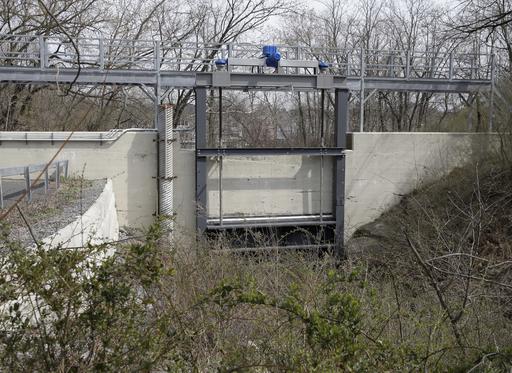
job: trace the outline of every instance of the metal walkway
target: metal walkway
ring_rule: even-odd
[[[0,82],[104,84],[131,85],[171,88],[192,88],[198,86],[220,86],[233,89],[282,89],[286,90],[333,89],[346,89],[359,91],[363,89],[453,92],[466,92],[485,91],[490,89],[494,73],[494,59],[492,55],[459,53],[389,50],[352,50],[294,46],[277,46],[282,57],[277,70],[266,68],[261,57],[261,45],[247,44],[214,44],[186,43],[174,44],[160,41],[78,38],[72,41],[57,37],[26,35],[0,35]],[[216,78],[215,60],[227,59],[227,73],[220,79]],[[320,74],[319,61],[330,65],[324,74]]]

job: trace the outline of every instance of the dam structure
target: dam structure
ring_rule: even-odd
[[[248,229],[285,237],[278,246],[291,247],[310,246],[331,248],[342,256],[345,236],[373,214],[366,210],[363,217],[354,212],[347,222],[347,207],[355,200],[380,198],[375,206],[384,206],[396,199],[392,194],[401,194],[413,186],[405,180],[413,175],[427,177],[427,170],[446,170],[461,163],[454,154],[450,166],[434,159],[431,152],[444,152],[448,149],[474,149],[484,134],[364,133],[364,120],[361,114],[360,133],[347,136],[350,94],[359,94],[361,109],[367,97],[380,90],[462,93],[467,92],[488,92],[493,98],[495,67],[493,55],[448,52],[444,54],[415,51],[342,50],[299,46],[236,44],[168,43],[164,41],[116,40],[85,38],[70,41],[64,38],[29,35],[0,35],[0,81],[21,84],[126,85],[139,87],[154,103],[154,129],[73,134],[62,153],[78,169],[87,162],[87,177],[109,177],[122,174],[113,185],[121,225],[146,226],[154,214],[168,216],[168,229],[191,229],[199,234],[241,237]],[[228,147],[223,144],[222,121],[222,99],[225,91],[248,91],[320,92],[323,112],[325,94],[334,95],[334,138],[331,146],[305,147]],[[30,157],[51,155],[67,137],[66,133],[19,133],[1,132],[0,137],[0,166],[28,161]],[[172,89],[188,89],[194,92],[195,142],[193,151],[181,150],[174,127],[173,108],[161,102]],[[207,92],[216,92],[219,108],[217,146],[208,144]],[[371,183],[378,188],[387,177],[383,173],[387,164],[395,178],[389,190],[372,190]],[[93,159],[102,145],[101,154],[111,150],[109,166]],[[307,232],[318,239],[310,244],[296,236],[294,232]],[[396,167],[396,160],[405,156],[412,162],[406,167]],[[254,238],[238,245],[255,245]],[[354,187],[364,194],[353,195],[350,189]]]

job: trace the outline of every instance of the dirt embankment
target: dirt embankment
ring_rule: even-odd
[[[366,259],[371,268],[384,274],[404,278],[413,285],[415,278],[425,275],[425,271],[443,286],[450,286],[456,281],[461,281],[466,286],[464,282],[469,280],[486,286],[486,293],[489,287],[495,288],[496,294],[504,292],[512,294],[512,168],[508,165],[487,161],[479,164],[456,169],[439,181],[405,196],[399,204],[388,211],[375,221],[358,229],[346,245],[349,257]]]

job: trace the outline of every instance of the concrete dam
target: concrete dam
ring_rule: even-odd
[[[92,38],[70,45],[43,35],[10,35],[6,47],[10,59],[0,62],[0,80],[20,84],[58,84],[130,86],[139,89],[152,103],[155,130],[115,130],[108,132],[75,132],[68,140],[66,133],[0,132],[0,167],[36,163],[51,158],[64,140],[66,145],[59,156],[70,162],[70,172],[89,178],[111,178],[120,226],[146,227],[158,216],[167,217],[166,226],[174,233],[217,235],[238,230],[274,228],[283,232],[296,226],[320,235],[323,242],[342,255],[345,240],[358,227],[374,219],[403,195],[461,165],[488,143],[490,135],[466,133],[364,133],[364,102],[377,91],[394,91],[460,93],[488,92],[492,103],[495,88],[495,60],[492,54],[475,55],[450,51],[432,59],[429,51],[347,50],[321,47],[219,43],[214,45],[197,43],[191,48],[173,44],[163,40],[148,43],[138,40],[125,41],[129,48],[118,49],[118,41]],[[317,92],[320,96],[321,145],[314,147],[226,147],[223,143],[222,122],[223,91],[248,92]],[[166,95],[176,89],[187,90],[194,97],[195,149],[191,151],[180,148],[172,111],[166,102],[175,102]],[[208,93],[218,101],[218,142],[209,148],[208,136],[209,120]],[[359,133],[348,134],[350,95],[359,92]],[[332,105],[333,120],[332,146],[326,147],[324,141],[326,104]],[[22,42],[30,52],[11,50],[12,41]],[[490,104],[489,131],[493,128],[493,104]]]

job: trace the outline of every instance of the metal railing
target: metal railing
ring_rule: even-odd
[[[4,196],[2,178],[10,177],[23,176],[25,187],[26,195],[29,202],[32,200],[32,193],[31,174],[38,172],[44,171],[44,192],[47,193],[50,185],[50,171],[55,168],[55,180],[56,190],[60,187],[61,176],[67,177],[68,173],[68,160],[62,160],[51,163],[45,170],[46,164],[40,164],[16,167],[8,167],[0,168],[0,209],[4,208]]]
[[[245,59],[260,59],[262,45],[239,43],[169,43],[164,41],[91,38],[77,38],[72,41],[63,37],[35,35],[0,35],[0,67],[27,67],[73,69],[126,70],[153,71],[215,71],[215,60],[222,58],[227,59],[230,72],[254,72],[254,66],[235,62]],[[465,80],[491,80],[494,58],[492,54],[458,53],[460,52],[387,50],[345,49],[277,45],[283,61],[323,61],[330,65],[330,73],[347,77],[362,78],[420,79]],[[282,65],[285,66],[279,71],[286,74],[313,74],[318,72],[310,64],[291,63]]]
[[[63,131],[55,132],[35,131],[31,132],[21,131],[0,131],[0,149],[1,147],[2,141],[13,141],[26,142],[26,143],[35,141],[52,142],[62,142],[69,138],[69,141],[76,142],[113,142],[119,139],[124,133],[156,133],[156,129],[134,128],[129,128],[127,129],[113,129],[109,131],[96,132],[76,131],[70,136],[71,132]]]

